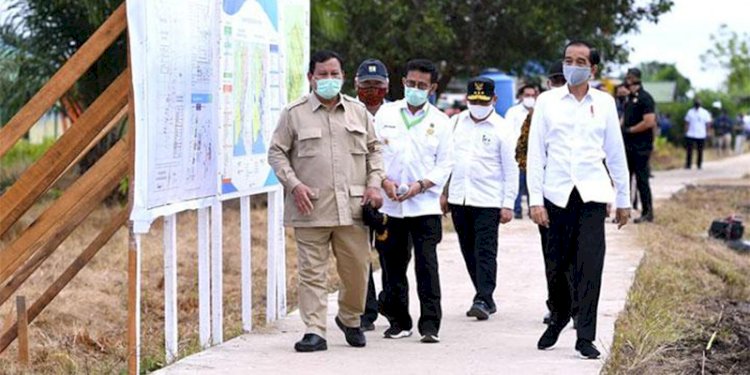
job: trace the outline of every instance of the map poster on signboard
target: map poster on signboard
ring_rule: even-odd
[[[306,65],[309,58],[310,0],[129,0],[127,9],[136,118],[136,149],[133,220],[137,231],[147,231],[154,218],[190,209],[208,206],[218,200],[267,192],[278,188],[279,184],[267,161],[267,150],[281,111],[288,101],[307,92]]]
[[[162,0],[158,1],[130,1],[128,8],[129,27],[131,39],[131,59],[136,105],[136,135],[135,206],[132,219],[149,224],[154,217],[163,215],[167,211],[184,210],[180,203],[216,196],[217,140],[216,124],[218,115],[218,104],[216,99],[218,46],[217,0]]]
[[[281,111],[288,101],[301,95],[307,91],[306,62],[309,58],[309,1],[245,0],[224,0],[220,14],[222,39],[220,49],[221,110],[219,114],[221,144],[219,155],[220,193],[223,199],[265,191],[278,185],[278,181],[268,163],[267,156],[270,141]]]

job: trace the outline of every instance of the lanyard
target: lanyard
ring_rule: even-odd
[[[407,117],[405,113],[408,109],[406,108],[402,108],[401,113],[400,113],[405,126],[406,126],[408,130],[422,122],[427,116],[429,108],[429,106],[427,106],[424,111],[422,115],[415,119],[410,121]]]

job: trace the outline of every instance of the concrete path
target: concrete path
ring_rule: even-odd
[[[480,322],[465,316],[474,293],[466,271],[455,233],[446,233],[439,249],[443,318],[440,344],[421,344],[417,335],[402,340],[386,340],[381,337],[388,324],[382,317],[376,323],[376,331],[367,333],[367,348],[359,349],[349,347],[333,321],[337,307],[335,294],[329,300],[329,314],[328,351],[311,354],[294,353],[293,344],[304,334],[304,328],[296,312],[262,333],[247,334],[182,360],[159,372],[166,374],[230,374],[253,373],[294,374],[306,373],[325,374],[421,374],[425,373],[462,374],[595,374],[600,372],[612,342],[615,318],[623,308],[629,287],[643,251],[636,243],[634,225],[629,225],[619,231],[614,224],[607,224],[607,248],[599,313],[597,344],[604,354],[601,360],[581,360],[574,349],[575,331],[568,326],[553,350],[537,351],[536,342],[545,328],[541,320],[546,311],[544,302],[546,297],[542,257],[537,229],[529,219],[522,219],[500,227],[498,286],[495,296],[500,310],[487,321]],[[665,199],[686,185],[707,179],[736,178],[750,174],[750,153],[740,157],[705,164],[702,171],[681,170],[655,173],[652,184],[656,199]],[[412,317],[418,319],[418,306],[412,267],[410,271]]]

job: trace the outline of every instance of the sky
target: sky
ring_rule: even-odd
[[[700,55],[711,48],[710,34],[717,32],[722,23],[727,24],[729,29],[739,34],[746,33],[750,36],[750,14],[748,10],[750,3],[745,0],[674,0],[674,4],[670,12],[662,16],[657,24],[642,22],[640,26],[640,33],[628,35],[621,38],[631,49],[629,66],[653,60],[669,63],[675,63],[679,71],[691,81],[693,88],[715,90],[720,88],[728,73],[719,69],[703,70]],[[628,66],[622,66],[623,74]]]

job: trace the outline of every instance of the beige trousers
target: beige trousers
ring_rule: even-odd
[[[307,328],[305,333],[313,333],[326,338],[327,298],[328,292],[326,286],[330,250],[337,259],[337,271],[342,283],[338,298],[339,306],[338,316],[345,325],[351,327],[360,327],[360,315],[363,313],[369,277],[370,255],[366,227],[358,225],[332,227],[294,228],[298,252],[299,288],[298,292],[301,317]]]

